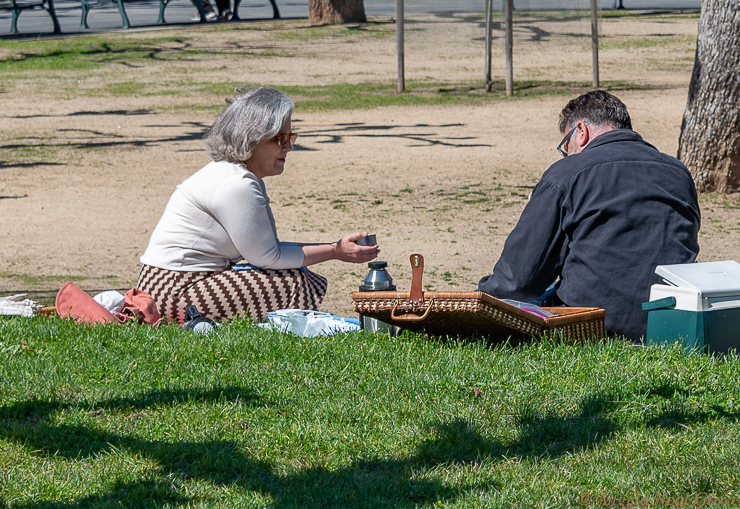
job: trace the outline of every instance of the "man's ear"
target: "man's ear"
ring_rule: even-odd
[[[577,145],[581,148],[585,147],[589,143],[590,139],[590,134],[588,128],[584,122],[580,121],[577,124],[577,129],[575,135],[575,140]]]

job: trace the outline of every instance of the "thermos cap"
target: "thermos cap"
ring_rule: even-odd
[[[374,261],[368,263],[368,268],[375,270],[380,269],[386,268],[387,266],[387,262],[385,261]]]

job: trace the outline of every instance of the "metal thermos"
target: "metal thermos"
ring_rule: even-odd
[[[392,279],[387,270],[387,262],[383,261],[368,262],[369,273],[358,290],[362,292],[385,291],[396,291],[396,286],[392,283]],[[373,332],[389,333],[394,335],[398,333],[397,327],[367,316],[360,314],[359,319],[361,329]]]

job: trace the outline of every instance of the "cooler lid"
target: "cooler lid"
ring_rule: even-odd
[[[733,260],[721,261],[656,266],[655,272],[662,277],[666,283],[673,286],[693,288],[699,290],[704,297],[740,295],[740,263]]]

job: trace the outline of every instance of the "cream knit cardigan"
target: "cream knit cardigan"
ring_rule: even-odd
[[[222,161],[210,163],[177,186],[152,234],[147,248],[140,260],[143,264],[175,271],[224,271],[242,258],[259,267],[277,269],[302,267],[303,254],[300,244],[279,241],[264,182],[243,166]]]

